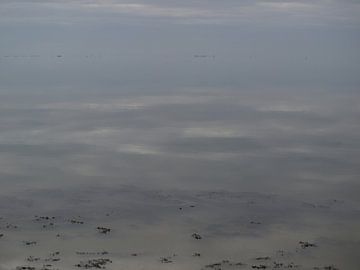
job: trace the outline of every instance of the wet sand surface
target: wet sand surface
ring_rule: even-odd
[[[97,186],[79,190],[54,190],[48,189],[15,193],[1,199],[1,240],[1,269],[89,269],[93,268],[122,269],[356,269],[359,264],[358,251],[360,247],[359,238],[360,212],[357,204],[337,199],[325,200],[318,198],[304,200],[272,194],[218,191],[214,192],[206,191],[201,192],[173,190],[167,192],[126,186],[111,189]]]

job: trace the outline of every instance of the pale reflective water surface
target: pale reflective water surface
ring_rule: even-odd
[[[66,5],[59,1],[3,1],[0,22],[1,39],[0,50],[0,269],[76,269],[105,267],[109,269],[329,269],[359,269],[360,235],[360,127],[359,56],[358,5],[352,1],[258,1],[239,3],[232,1],[208,1],[205,11],[197,0],[182,4],[173,1],[130,4],[122,1],[66,1]]]

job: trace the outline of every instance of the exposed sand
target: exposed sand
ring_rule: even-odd
[[[0,270],[23,269],[89,269],[93,268],[120,269],[296,269],[358,269],[360,261],[358,255],[360,248],[360,218],[359,205],[337,199],[325,200],[318,198],[303,200],[299,198],[288,198],[272,194],[217,192],[201,192],[172,190],[168,191],[150,190],[127,186],[118,188],[90,187],[80,190],[32,190],[10,194],[0,198],[0,231],[3,235],[0,239]]]

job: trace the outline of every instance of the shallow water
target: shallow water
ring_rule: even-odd
[[[5,236],[1,240],[3,269],[11,269],[17,266],[52,264],[49,269],[71,269],[83,261],[96,258],[110,259],[112,263],[106,267],[109,269],[212,269],[208,265],[221,262],[223,269],[250,269],[254,266],[263,265],[274,267],[275,263],[284,265],[280,269],[294,267],[302,269],[335,265],[341,269],[355,269],[359,262],[357,257],[360,217],[358,208],[346,201],[317,199],[312,202],[269,194],[219,191],[218,192],[166,191],[149,190],[125,186],[115,189],[95,187],[77,190],[52,190],[30,191],[3,199],[1,210],[5,217],[1,221],[2,228],[9,224],[17,227],[3,229]],[[103,234],[96,227],[111,228],[110,232]],[[308,242],[317,246],[302,247],[300,241]],[[25,241],[36,241],[35,245],[26,245]],[[166,263],[161,262],[161,258],[167,258],[172,262]],[[193,233],[199,234],[201,239],[192,238]],[[31,257],[39,259],[35,262],[29,262]],[[56,252],[60,252],[55,256],[49,255]],[[53,257],[60,261],[52,261]],[[199,257],[193,255],[199,253]]]
[[[221,269],[252,269],[263,264],[268,267],[308,269],[333,265],[340,269],[357,269],[358,261],[360,215],[357,178],[359,157],[357,132],[358,96],[353,92],[312,92],[254,91],[192,89],[179,91],[173,94],[157,93],[153,95],[110,93],[111,97],[81,97],[59,102],[56,97],[24,100],[22,96],[7,93],[7,103],[2,99],[2,125],[6,126],[1,135],[2,184],[0,216],[1,238],[0,269],[14,269],[20,266],[42,266],[50,263],[49,269],[74,269],[79,263],[98,258],[110,259],[106,269]],[[112,229],[109,233],[104,234],[96,230],[98,226]],[[299,241],[308,242],[317,246],[302,248]],[[203,239],[193,239],[192,233],[199,233]],[[37,220],[37,216],[46,216],[55,218]],[[26,245],[25,241],[36,241],[35,245]],[[80,221],[84,224],[72,224],[71,220]],[[172,262],[162,263],[161,258],[166,258]],[[53,258],[49,255],[55,252],[61,252]],[[220,262],[221,266],[209,265]],[[257,260],[260,256],[270,258]]]
[[[97,266],[109,269],[326,269],[357,270],[360,266],[360,181],[360,102],[359,5],[353,1],[207,1],[205,9],[200,1],[138,1],[131,4],[119,1],[22,1],[0,2],[0,270],[29,269],[81,269],[101,258]],[[110,228],[109,232],[103,233],[97,227]]]

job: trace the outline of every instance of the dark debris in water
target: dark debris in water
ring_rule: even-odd
[[[53,220],[56,218],[53,216],[39,216],[35,215],[35,221],[46,221]]]
[[[26,261],[31,262],[36,262],[41,260],[41,258],[32,256],[28,256],[30,257],[26,258]]]
[[[173,258],[177,256],[177,254],[173,254],[173,255],[165,257],[161,257],[160,260],[161,263],[171,263],[173,262]]]
[[[328,265],[330,266],[317,267],[312,268],[315,270],[339,270],[338,268],[333,265]]]
[[[293,253],[293,251],[277,250],[275,254],[270,256],[262,256],[249,258],[246,263],[238,262],[232,262],[228,260],[224,260],[210,264],[204,265],[208,262],[204,262],[202,269],[208,270],[241,269],[296,269],[302,267],[292,262],[285,262],[280,260],[290,259]],[[56,251],[46,256],[42,257],[28,256],[24,261],[24,265],[16,267],[16,270],[56,270],[52,264],[63,260],[60,256],[60,252]],[[107,265],[112,263],[112,257],[108,258],[89,259],[89,257],[102,257],[111,254],[106,251],[93,252],[85,251],[77,251],[75,255],[80,255],[85,257],[80,257],[80,262],[74,265],[76,268],[87,269],[105,269]],[[73,215],[67,217],[53,216],[47,216],[42,216],[31,216],[29,220],[34,223],[44,227],[51,227],[56,225],[60,227],[63,223],[58,223],[58,218],[61,218],[63,222],[69,222],[72,224],[84,224],[83,219],[87,220],[86,217]],[[297,253],[300,249],[304,249],[317,247],[317,244],[306,241],[299,241],[296,248],[294,247]],[[171,263],[176,264],[175,254],[167,257],[160,257],[160,263],[166,264]],[[311,266],[313,270],[340,270],[332,264],[325,266]],[[5,226],[1,229],[6,232],[6,237],[12,233],[5,229],[18,229],[18,226],[4,221]],[[95,222],[92,226],[96,228],[97,232],[103,234],[111,233],[112,229],[100,226],[97,227]],[[195,252],[186,256],[200,257],[196,262],[201,262],[203,258],[205,259],[208,254],[204,253]],[[259,225],[263,224],[254,218],[247,218],[243,221],[247,224]],[[196,205],[182,204],[178,209],[186,212],[187,207],[192,208]],[[197,240],[203,239],[203,236],[198,233],[192,233],[191,237]],[[32,246],[37,244],[37,241],[23,241],[24,246]],[[137,257],[140,253],[130,253],[129,251],[128,256]],[[207,239],[211,238],[211,234],[207,234],[207,231],[204,231]],[[212,198],[217,198],[218,194],[214,194]],[[4,233],[0,233],[0,238],[4,237]],[[41,263],[45,264],[41,266],[35,266]],[[250,226],[248,227],[257,228],[259,226]],[[274,261],[276,257],[281,261]],[[55,237],[60,237],[59,232]],[[20,223],[20,231],[23,224]],[[68,217],[75,217],[72,220]],[[333,203],[338,203],[335,199]],[[111,216],[107,212],[106,216]],[[264,224],[268,224],[265,219]],[[154,260],[158,258],[159,254]]]
[[[16,270],[59,270],[52,267],[54,266],[50,264],[46,264],[42,266],[38,268],[39,267],[29,266],[18,266],[17,265]]]
[[[74,219],[70,219],[69,222],[73,224],[82,224],[80,225],[84,224],[84,222],[79,220]]]
[[[266,269],[269,267],[266,265],[261,264],[259,265],[252,265],[252,268],[255,269]]]
[[[268,256],[264,257],[258,257],[254,259],[256,260],[269,260],[272,258]]]
[[[112,230],[109,228],[98,226],[97,229],[99,233],[106,234],[110,232]]]
[[[272,268],[275,269],[295,269],[300,267],[301,266],[297,265],[292,262],[288,263],[278,262],[273,262],[273,264]]]
[[[85,269],[92,269],[90,268],[99,269],[105,269],[108,264],[112,263],[113,262],[109,259],[100,258],[98,259],[91,259],[87,261],[82,261],[74,266]]]
[[[56,252],[51,253],[48,258],[45,259],[46,262],[55,262],[60,261],[60,252],[58,251],[54,251]]]
[[[87,255],[85,256],[94,255],[107,255],[110,253],[106,251],[95,252],[91,252],[79,251],[75,253],[78,255]]]
[[[23,242],[26,246],[30,246],[38,244],[37,243],[37,241],[23,241]]]
[[[306,248],[313,247],[317,247],[317,246],[316,244],[305,241],[299,241],[299,243],[301,247],[301,248],[305,249]]]
[[[202,237],[201,235],[197,233],[193,233],[191,236],[195,239],[199,240],[203,238]]]
[[[163,263],[172,263],[173,262],[171,257],[162,257],[161,259],[160,257],[160,262]]]
[[[251,221],[250,224],[256,225],[260,225],[261,223],[262,222],[255,221]]]
[[[18,229],[18,226],[10,223],[7,223],[5,226],[6,229]]]
[[[243,268],[241,267],[246,266],[246,264],[241,262],[232,262],[228,260],[222,260],[222,261],[206,265],[205,266],[203,269],[208,269],[221,270],[225,268],[223,267],[234,269]]]

